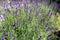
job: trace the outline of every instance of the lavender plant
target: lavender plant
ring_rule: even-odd
[[[0,30],[0,40],[53,40],[53,38],[57,38],[57,37],[54,37],[54,34],[53,33],[56,29],[59,29],[57,27],[58,24],[57,24],[57,20],[59,20],[59,16],[58,19],[55,19],[56,16],[54,15],[54,12],[53,12],[52,8],[48,7],[46,4],[43,3],[39,3],[39,2],[33,2],[31,3],[28,0],[27,3],[26,2],[23,2],[24,3],[17,1],[16,2],[15,1],[10,1],[10,3],[9,6],[11,7],[9,8],[8,5],[7,8],[3,9],[3,12],[2,12],[3,14],[2,14],[4,18],[3,19],[4,19],[4,21],[1,21],[1,25],[3,29],[2,30]],[[56,39],[54,39],[54,40],[56,40]],[[59,23],[60,23],[60,20]],[[13,2],[15,2],[13,3]],[[20,4],[20,3],[22,3]],[[29,2],[29,3],[28,2]],[[4,13],[3,13],[4,12]],[[60,28],[59,28],[60,29]]]

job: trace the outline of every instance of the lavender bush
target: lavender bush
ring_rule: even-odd
[[[53,31],[60,30],[60,26],[59,28],[60,24],[59,26],[60,22],[60,18],[59,20],[60,17],[58,13],[57,12],[58,17],[54,14],[54,10],[50,7],[48,7],[48,4],[47,6],[46,1],[40,1],[38,0],[37,2],[37,0],[30,2],[30,0],[29,1],[27,0],[23,1],[25,0],[16,1],[10,0],[12,1],[7,1],[5,0],[3,3],[4,6],[2,6],[0,16],[1,14],[0,19],[1,20],[0,23],[1,27],[0,25],[1,28],[0,33],[0,40],[56,40],[56,38],[59,38],[53,34],[55,32]]]

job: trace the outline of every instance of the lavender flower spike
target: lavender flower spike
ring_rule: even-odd
[[[18,12],[17,8],[14,14],[16,15],[14,16],[17,16]]]
[[[38,12],[36,10],[36,17],[38,17]]]
[[[16,40],[16,37],[14,37],[14,40]]]
[[[2,40],[6,40],[4,36],[2,36]]]
[[[12,32],[10,32],[10,38],[12,38]]]
[[[5,9],[5,11],[10,13],[10,11],[7,7],[7,9]]]

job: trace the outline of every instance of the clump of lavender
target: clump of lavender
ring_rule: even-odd
[[[57,24],[56,23],[55,14],[54,16],[53,11],[50,7],[46,7],[48,6],[43,3],[40,3],[36,0],[31,3],[27,0],[24,2],[24,0],[23,1],[19,0],[22,2],[16,1],[11,0],[8,6],[8,3],[6,9],[4,8],[3,12],[5,13],[1,14],[4,16],[4,20],[1,24],[3,28],[2,32],[1,33],[2,35],[0,36],[1,40],[2,40],[2,37],[4,37],[4,39],[9,40],[51,40],[49,39],[53,40],[53,31],[55,30],[54,27],[55,29]],[[11,8],[8,7],[9,5],[10,7]],[[2,36],[3,34],[5,36]],[[36,1],[37,1],[37,2],[36,3]],[[14,3],[13,4],[13,2],[14,2]],[[1,30],[0,29],[0,31],[1,31]]]

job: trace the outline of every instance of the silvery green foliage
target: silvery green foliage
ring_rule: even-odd
[[[53,10],[51,8],[47,7],[47,5],[44,4],[44,3],[35,3],[33,2],[33,3],[24,3],[22,7],[19,6],[19,7],[15,7],[16,5],[14,6],[13,7],[11,6],[11,8],[9,9],[8,7],[7,9],[4,9],[5,11],[8,11],[8,12],[5,12],[7,16],[6,17],[5,19],[4,22],[2,22],[2,27],[3,27],[3,29],[1,33],[3,34],[0,36],[0,38],[2,39],[2,37],[4,37],[4,39],[10,40],[11,39],[11,40],[50,40],[51,39],[52,40],[53,36],[49,36],[54,34],[51,34],[52,33],[52,29],[54,31],[53,28],[55,28],[56,26],[54,19],[55,16],[54,17]],[[4,35],[2,36],[2,35]],[[19,5],[19,4],[18,5]],[[20,8],[19,7],[20,7]],[[3,14],[4,15],[4,14]],[[7,35],[7,36],[6,35]]]

